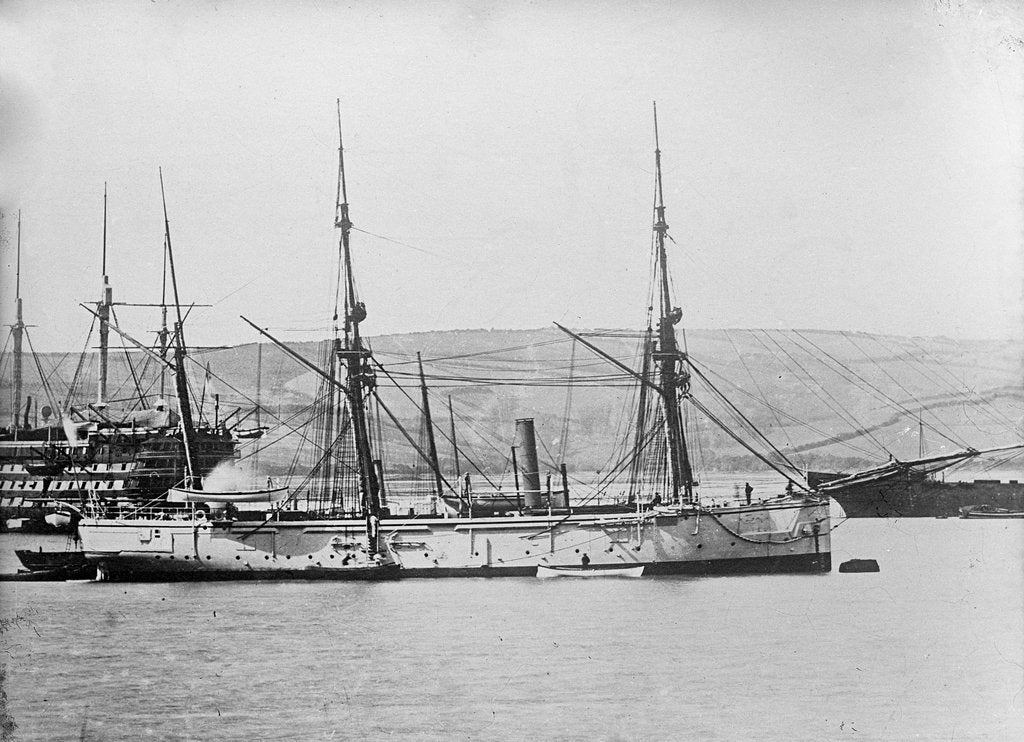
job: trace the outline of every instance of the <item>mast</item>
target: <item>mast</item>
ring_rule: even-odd
[[[460,470],[459,453],[457,443],[454,415],[451,394],[448,398],[449,419],[450,423],[451,439],[453,449],[454,469],[454,478],[457,482],[461,475]]]
[[[340,109],[340,100],[338,100],[339,162],[335,225],[341,231],[340,242],[341,257],[344,268],[344,344],[335,339],[335,351],[340,361],[345,365],[351,415],[357,455],[363,512],[366,516],[370,551],[378,552],[376,523],[380,513],[380,485],[372,457],[366,410],[366,397],[374,385],[373,373],[367,362],[370,353],[363,345],[359,324],[366,318],[365,305],[357,299],[352,268],[350,241],[351,222],[349,216],[344,166],[344,153]]]
[[[428,452],[434,476],[437,497],[441,497],[443,489],[431,414],[429,404],[429,397],[422,363],[421,354],[417,351],[417,358],[421,384],[422,406],[427,433]]]
[[[668,439],[668,450],[673,501],[679,501],[681,490],[683,502],[693,502],[693,478],[680,411],[680,401],[689,393],[689,373],[685,364],[686,356],[677,345],[674,328],[683,315],[678,307],[673,307],[668,278],[666,240],[668,225],[666,221],[662,182],[660,145],[658,137],[656,102],[654,108],[656,184],[655,222],[654,227],[660,283],[660,315],[658,323],[658,347],[652,356],[658,367]]]
[[[642,473],[641,469],[643,459],[640,453],[643,447],[645,438],[647,421],[648,388],[647,384],[641,383],[639,387],[639,394],[638,411],[634,441],[634,455],[630,470],[630,499],[634,498]],[[652,328],[649,323],[643,341],[641,375],[642,379],[649,379],[652,349],[654,345]]]
[[[109,325],[112,302],[112,288],[109,283],[107,271],[107,184],[105,181],[104,188],[102,253],[102,287],[101,298],[97,305],[97,313],[99,317],[99,369],[97,391],[97,405],[105,404],[107,397],[108,375],[109,339]]]
[[[25,326],[23,319],[23,307],[20,295],[21,213],[19,209],[17,226],[16,277],[16,306],[15,323],[11,326],[13,338],[13,373],[14,395],[12,409],[12,430],[16,433],[19,428],[19,415],[23,386],[23,349],[22,345]]]
[[[159,353],[160,357],[165,363],[160,366],[160,398],[163,399],[165,395],[166,361],[169,344],[169,332],[167,324],[167,303],[166,299],[167,279],[167,262],[168,248],[166,235],[165,234],[163,254],[162,286],[161,301],[160,305],[161,313],[161,326],[158,332]]]
[[[200,489],[202,479],[198,476],[193,442],[194,428],[185,370],[186,348],[183,330],[183,321],[174,265],[172,245],[161,168],[159,172],[165,229],[165,240],[167,260],[171,278],[176,318],[174,335],[175,341],[174,355],[175,385],[187,468],[186,487]]]
[[[255,398],[255,419],[258,436],[262,436],[261,415],[261,397],[262,375],[262,343],[257,343],[256,393]],[[253,468],[254,472],[259,472],[260,437],[257,437],[253,457]]]

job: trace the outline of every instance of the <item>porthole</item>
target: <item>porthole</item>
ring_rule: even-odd
[[[206,558],[208,561],[212,559],[212,556],[208,555],[207,554]]]
[[[529,555],[531,551],[527,550],[525,552],[526,555]]]
[[[240,560],[240,556],[236,555],[235,558],[236,560]]]
[[[702,548],[702,544],[698,544],[697,547],[698,549]]]

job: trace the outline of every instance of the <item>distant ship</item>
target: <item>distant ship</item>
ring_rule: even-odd
[[[944,481],[934,478],[937,472],[986,452],[967,451],[954,454],[924,458],[904,462],[895,460],[877,468],[852,474],[808,472],[808,483],[834,499],[841,507],[848,518],[957,517],[964,508],[992,507],[1013,511],[1024,511],[1024,484],[1017,480],[1006,481],[983,479],[971,481]]]
[[[41,381],[50,402],[41,408],[43,425],[30,426],[33,397],[23,398],[24,340],[28,335],[20,292],[21,265],[20,214],[18,225],[15,322],[11,325],[13,411],[10,425],[0,430],[0,531],[49,532],[70,530],[72,519],[56,516],[64,502],[81,505],[88,501],[138,503],[162,496],[185,477],[186,463],[178,413],[170,409],[161,392],[155,403],[143,400],[139,377],[134,379],[140,398],[123,410],[108,405],[108,340],[114,303],[106,266],[106,192],[104,198],[103,286],[101,300],[94,305],[99,327],[99,368],[95,402],[87,405],[72,405],[77,378],[72,381],[66,400],[54,398],[53,379]],[[216,419],[195,429],[198,472],[209,473],[218,463],[234,458],[237,442],[226,426]],[[166,304],[162,302],[163,326],[158,335],[158,355],[167,356],[169,334],[166,324]]]

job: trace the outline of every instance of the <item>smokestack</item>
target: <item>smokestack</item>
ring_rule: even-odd
[[[516,420],[516,437],[519,441],[519,449],[521,454],[518,458],[519,472],[522,479],[524,491],[524,502],[526,508],[538,508],[542,506],[541,490],[534,422],[532,418]]]

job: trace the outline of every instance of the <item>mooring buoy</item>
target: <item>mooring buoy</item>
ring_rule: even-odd
[[[879,572],[880,568],[876,560],[872,559],[852,559],[840,564],[839,568],[839,572],[844,573],[852,573]]]

